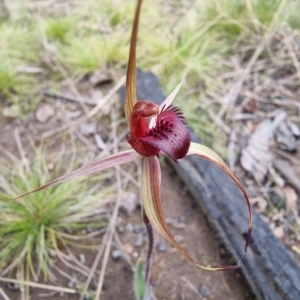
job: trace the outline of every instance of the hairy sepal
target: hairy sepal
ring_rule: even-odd
[[[231,266],[218,268],[214,268],[203,266],[197,263],[182,247],[176,240],[170,231],[167,225],[162,208],[160,193],[161,177],[161,172],[158,158],[154,156],[147,158],[142,158],[142,198],[144,211],[147,216],[149,220],[159,233],[163,236],[183,255],[191,262],[198,267],[205,270],[212,271],[232,270],[238,268],[238,266]]]
[[[124,151],[114,155],[104,158],[99,159],[91,162],[75,170],[56,179],[32,191],[22,195],[15,199],[18,199],[27,195],[47,188],[63,182],[69,181],[73,179],[87,175],[89,175],[100,172],[113,167],[136,160],[142,157],[133,150],[127,150],[129,151]]]
[[[243,194],[246,200],[249,215],[248,228],[248,232],[245,245],[245,252],[246,252],[249,245],[250,240],[252,231],[252,213],[250,201],[247,194],[245,190],[239,181],[231,171],[226,164],[219,155],[209,148],[203,145],[191,142],[190,149],[189,148],[188,155],[189,155],[193,154],[205,159],[213,163],[223,170],[236,184],[239,187]]]

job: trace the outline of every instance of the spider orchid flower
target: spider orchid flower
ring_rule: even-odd
[[[181,253],[190,261],[201,269],[212,271],[230,270],[238,268],[239,266],[231,266],[215,268],[203,266],[196,262],[182,247],[176,240],[170,231],[167,225],[162,208],[160,192],[161,180],[161,171],[158,156],[165,155],[176,161],[183,158],[187,155],[196,155],[215,164],[233,180],[241,190],[245,197],[247,204],[249,213],[248,234],[245,246],[245,253],[248,247],[252,230],[252,216],[250,204],[248,197],[244,189],[238,180],[226,165],[224,161],[212,150],[202,145],[191,142],[191,138],[185,118],[178,108],[172,106],[172,102],[180,89],[182,81],[163,103],[159,106],[150,101],[137,101],[136,96],[136,46],[139,18],[141,8],[142,0],[138,0],[137,5],[132,32],[128,65],[126,85],[125,113],[130,132],[127,138],[128,143],[131,145],[132,149],[104,158],[93,161],[70,173],[62,176],[29,193],[33,193],[46,188],[78,177],[103,171],[103,170],[126,163],[136,161],[140,161],[142,172],[142,196],[143,220],[146,226],[149,237],[149,245],[147,257],[146,273],[146,277],[149,281],[149,263],[153,246],[153,236],[152,225],[163,236]]]

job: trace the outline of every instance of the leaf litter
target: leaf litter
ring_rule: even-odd
[[[299,202],[300,188],[300,113],[300,74],[299,70],[300,50],[300,33],[291,32],[287,26],[283,25],[275,32],[270,32],[269,38],[265,42],[264,48],[260,55],[255,58],[255,50],[243,49],[240,44],[233,46],[236,51],[234,59],[230,59],[224,64],[230,69],[227,74],[222,73],[218,94],[226,96],[220,97],[212,96],[210,109],[218,113],[209,114],[212,121],[226,134],[227,146],[227,159],[230,167],[244,183],[251,198],[250,200],[252,204],[270,226],[274,234],[286,244],[300,261],[300,239],[298,235],[300,228],[300,206]],[[236,82],[241,82],[237,89]],[[247,66],[247,72],[243,71]]]

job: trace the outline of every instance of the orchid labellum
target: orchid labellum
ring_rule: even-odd
[[[228,270],[238,268],[238,266],[232,266],[216,268],[205,267],[197,263],[182,247],[175,239],[168,227],[163,214],[160,194],[161,178],[161,170],[158,155],[166,155],[176,162],[188,155],[196,155],[213,163],[226,173],[236,183],[243,193],[247,202],[249,214],[248,235],[245,246],[245,253],[250,240],[252,225],[252,218],[251,209],[248,198],[244,189],[239,182],[220,157],[210,149],[202,145],[191,142],[191,138],[186,121],[184,117],[178,108],[172,106],[172,102],[177,94],[182,84],[182,81],[165,101],[159,106],[150,101],[141,101],[137,102],[136,95],[136,46],[139,18],[142,0],[138,0],[132,32],[127,74],[125,107],[125,113],[130,132],[127,138],[128,143],[131,145],[132,149],[104,158],[94,161],[68,174],[62,176],[32,192],[35,192],[56,184],[63,182],[85,175],[96,173],[112,167],[137,160],[140,161],[142,172],[142,194],[143,220],[146,226],[149,236],[149,246],[147,258],[146,276],[149,280],[149,263],[153,246],[153,239],[152,224],[161,235],[162,235],[190,261],[200,268],[213,271]]]

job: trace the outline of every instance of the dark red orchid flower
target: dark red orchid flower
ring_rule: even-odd
[[[159,107],[154,103],[150,101],[140,101],[134,105],[130,121],[130,136],[127,136],[127,140],[134,150],[143,156],[147,157],[157,155],[162,151],[176,162],[179,159],[185,157],[189,149],[191,138],[185,119],[179,109],[171,106],[167,107],[164,106],[160,112]],[[155,124],[151,127],[148,124],[148,117],[156,116]]]
[[[214,268],[203,266],[197,263],[182,247],[176,240],[170,231],[167,225],[162,208],[160,193],[161,179],[161,172],[158,155],[167,155],[176,162],[188,155],[194,154],[213,163],[222,169],[236,183],[243,193],[247,202],[249,214],[248,233],[248,237],[246,241],[245,250],[246,252],[250,240],[252,225],[252,214],[249,200],[244,189],[238,180],[226,165],[224,161],[212,150],[202,145],[191,142],[191,139],[187,124],[184,117],[178,108],[172,106],[172,102],[180,89],[183,82],[182,81],[163,103],[159,106],[150,101],[141,101],[137,102],[136,95],[136,46],[139,18],[142,0],[138,0],[132,32],[126,84],[126,96],[124,109],[130,132],[127,138],[128,143],[131,145],[132,149],[104,158],[94,161],[68,174],[64,175],[30,193],[44,189],[50,186],[82,176],[99,172],[112,167],[137,160],[141,162],[142,176],[142,194],[143,218],[149,234],[149,247],[147,259],[146,278],[148,278],[149,272],[149,264],[153,243],[152,224],[156,229],[162,235],[191,262],[200,268],[207,270],[214,271],[229,270],[237,268],[239,266],[233,266]]]

